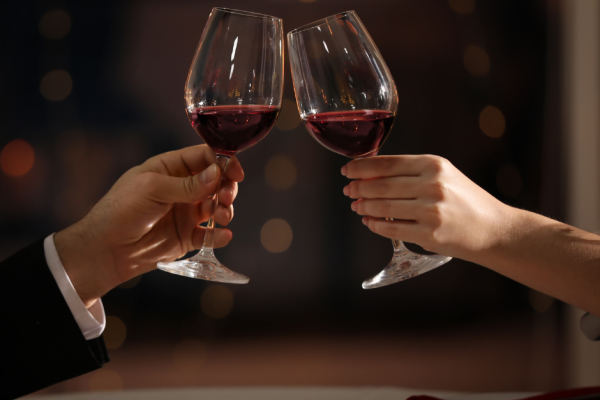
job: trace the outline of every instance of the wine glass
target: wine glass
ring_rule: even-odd
[[[287,33],[293,82],[300,115],[309,133],[322,145],[332,151],[353,158],[358,158],[376,155],[392,128],[398,103],[396,87],[385,62],[366,29],[354,11],[347,11],[316,21]],[[449,261],[450,257],[439,255],[421,255],[408,250],[400,240],[392,240],[394,251],[393,259],[380,273],[362,283],[362,287],[367,289],[380,287],[411,278],[433,269]]]
[[[206,24],[187,77],[184,96],[187,115],[193,128],[216,153],[216,160],[223,177],[230,157],[254,145],[266,136],[275,123],[281,106],[283,85],[283,27],[281,18],[250,12],[223,8],[213,8]],[[188,259],[171,262],[158,262],[158,268],[168,272],[194,278],[222,282],[243,284],[249,281],[248,277],[230,270],[217,260],[214,253],[214,213],[218,203],[219,184],[212,200],[211,212],[206,229],[203,246],[196,255]]]

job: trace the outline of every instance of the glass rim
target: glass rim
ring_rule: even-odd
[[[265,19],[269,19],[281,21],[281,18],[265,14],[258,13],[249,11],[233,9],[229,8],[218,7],[214,7],[213,10],[217,10],[222,11],[233,14],[235,14],[252,17]]]
[[[350,10],[341,12],[312,22],[292,30],[286,35],[291,36],[300,33],[304,31],[318,27],[330,22],[333,22],[351,14],[356,14],[355,10]]]

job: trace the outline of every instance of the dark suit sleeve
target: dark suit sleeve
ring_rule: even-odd
[[[0,329],[1,333],[0,378],[0,399],[13,399],[102,367],[109,359],[102,337],[87,341],[78,326],[47,265],[42,239],[0,263]]]

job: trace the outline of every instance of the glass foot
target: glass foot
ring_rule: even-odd
[[[422,274],[438,267],[446,263],[453,258],[441,255],[423,255],[412,252],[404,248],[404,251],[399,252],[395,252],[391,261],[381,272],[369,279],[365,280],[362,284],[363,289],[371,289],[389,285],[398,282],[409,279]]]
[[[171,273],[193,278],[226,283],[241,284],[245,284],[249,282],[249,278],[243,275],[230,270],[218,261],[212,250],[203,250],[199,251],[196,255],[188,259],[170,262],[159,262],[157,265],[159,269]]]

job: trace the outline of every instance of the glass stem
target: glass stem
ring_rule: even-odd
[[[397,253],[406,251],[407,249],[403,243],[402,241],[396,239],[392,239],[393,249],[394,247],[394,253]],[[393,218],[386,218],[386,220],[391,221],[393,221]]]
[[[218,205],[219,193],[223,180],[224,180],[226,168],[230,159],[228,156],[221,155],[217,154],[216,159],[216,163],[220,169],[221,173],[221,177],[216,190],[215,194],[213,195],[211,207],[210,216],[208,220],[202,248],[200,251],[201,254],[206,254],[208,253],[213,254],[214,242],[214,234],[215,224],[214,217],[215,211]]]

